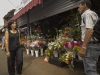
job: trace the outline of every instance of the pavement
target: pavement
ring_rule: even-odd
[[[37,57],[29,55],[26,54],[26,51],[22,52],[24,53],[24,61],[23,70],[23,74],[21,75],[85,75],[84,70],[81,68],[77,67],[76,66],[74,70],[71,70],[67,67],[66,66],[62,68],[52,64],[45,62],[44,61],[44,56],[40,57],[42,56]],[[5,54],[5,52],[0,50],[0,75],[9,75],[7,69],[7,62]]]

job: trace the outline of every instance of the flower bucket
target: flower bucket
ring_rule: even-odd
[[[31,56],[34,56],[34,50],[31,50]]]
[[[27,55],[29,55],[29,49],[26,49]]]
[[[43,56],[43,48],[40,49],[41,56]]]
[[[35,56],[38,57],[39,57],[39,51],[37,50],[35,50]]]
[[[58,51],[53,51],[54,57],[58,57]]]
[[[78,58],[79,60],[83,60],[83,58],[79,56],[79,55],[78,53]]]

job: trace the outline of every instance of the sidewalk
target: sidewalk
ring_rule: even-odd
[[[73,71],[69,69],[66,67],[62,68],[51,64],[49,63],[47,63],[43,61],[44,59],[44,57],[40,57],[36,58],[36,57],[30,55],[26,55],[26,53],[24,50],[24,61],[23,70],[23,74],[21,75],[85,75],[83,69],[77,68],[76,67],[74,71]],[[7,68],[7,64],[5,63],[7,63],[6,59],[5,52],[0,50],[0,75],[8,75]]]
[[[33,57],[30,55],[26,55],[26,53],[24,50],[24,62],[23,71],[23,75],[85,75],[83,69],[77,68],[76,67],[74,71],[71,70],[67,67],[62,68],[51,64],[49,63],[47,63],[43,61],[44,59],[44,57],[40,57],[36,58],[37,57]]]

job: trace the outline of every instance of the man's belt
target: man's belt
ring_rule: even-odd
[[[99,44],[100,42],[100,41],[90,41],[89,44]]]

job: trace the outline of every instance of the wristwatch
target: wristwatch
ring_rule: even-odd
[[[82,47],[85,51],[86,49],[87,48],[82,46]]]

